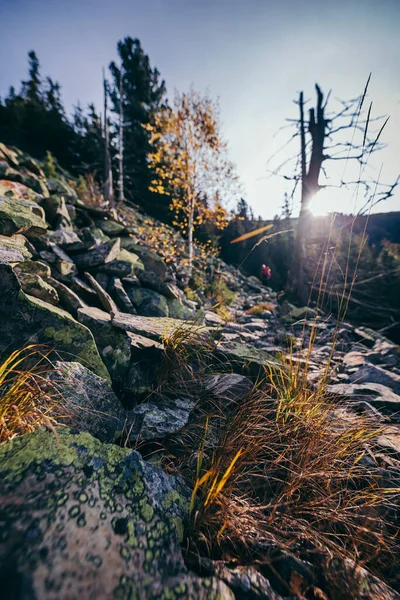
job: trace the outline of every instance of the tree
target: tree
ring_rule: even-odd
[[[113,190],[113,184],[112,169],[110,151],[109,133],[108,112],[108,89],[104,67],[103,69],[103,80],[104,102],[104,144],[105,148],[104,175],[104,179],[103,192],[105,201],[110,203],[112,206],[114,197]]]
[[[153,124],[146,126],[151,135],[150,141],[153,149],[149,156],[150,165],[155,174],[150,189],[161,194],[166,194],[170,201],[170,207],[174,214],[174,222],[188,238],[189,268],[191,272],[193,261],[193,239],[195,226],[211,219],[217,228],[223,229],[227,223],[227,214],[223,207],[227,199],[233,199],[239,191],[238,181],[233,164],[227,159],[227,143],[223,140],[220,127],[218,106],[208,97],[191,90],[189,93],[175,94],[173,108],[165,107],[157,113]]]
[[[146,126],[153,123],[154,116],[164,103],[165,99],[165,83],[160,78],[159,72],[151,67],[149,57],[144,53],[139,40],[128,37],[118,43],[118,52],[120,59],[120,66],[113,61],[110,65],[112,80],[110,91],[114,114],[118,115],[116,126],[117,133],[124,146],[123,162],[118,171],[123,170],[124,188],[122,192],[128,199],[148,207],[152,206],[154,199],[149,191],[152,175],[147,158],[150,151],[149,142],[150,134]]]
[[[324,187],[344,187],[357,186],[363,188],[365,201],[360,213],[391,196],[399,182],[399,178],[392,184],[386,185],[379,182],[379,178],[368,176],[366,169],[371,155],[385,147],[380,138],[387,120],[382,117],[373,118],[371,114],[372,110],[372,102],[369,106],[368,112],[364,116],[363,109],[369,85],[370,77],[361,97],[347,101],[340,101],[340,109],[334,113],[327,113],[327,105],[330,95],[325,99],[321,89],[316,83],[316,106],[309,109],[308,119],[306,121],[304,95],[301,91],[297,102],[299,109],[299,119],[290,120],[296,129],[289,141],[282,148],[286,148],[292,140],[300,139],[300,153],[284,161],[270,175],[279,175],[294,182],[294,189],[300,184],[301,193],[299,218],[296,229],[296,241],[289,281],[289,291],[303,303],[308,301],[310,288],[308,280],[306,242],[311,223],[310,202]],[[355,162],[357,166],[355,179],[346,181],[344,176],[332,186],[329,181],[325,163],[332,163],[336,161],[344,161],[345,165]],[[381,125],[378,130],[370,130],[373,124]],[[325,183],[321,183],[321,176],[325,177]],[[355,140],[358,132],[361,141]]]

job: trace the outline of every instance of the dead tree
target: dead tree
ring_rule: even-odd
[[[105,76],[105,71],[103,67],[103,78],[104,100],[104,133],[105,155],[105,160],[104,183],[103,189],[104,199],[111,205],[113,205],[114,196],[113,191],[113,182],[111,161],[110,152],[108,117],[108,95],[107,82]]]
[[[306,120],[304,95],[302,91],[296,103],[299,107],[299,118],[288,120],[291,126],[295,125],[295,131],[290,138],[270,160],[274,159],[278,153],[295,140],[300,138],[300,150],[273,170],[269,171],[270,176],[275,175],[294,182],[294,191],[300,183],[300,211],[296,231],[296,242],[292,265],[288,280],[289,284],[289,292],[305,304],[309,300],[310,285],[307,264],[306,242],[310,232],[312,216],[310,210],[310,202],[321,189],[331,185],[327,183],[321,184],[320,179],[323,174],[328,181],[325,163],[336,161],[344,161],[345,167],[341,181],[331,187],[343,187],[358,186],[363,188],[365,203],[358,214],[392,196],[400,180],[399,176],[393,184],[383,184],[375,177],[369,177],[366,172],[370,155],[386,147],[379,138],[389,118],[371,116],[372,107],[370,103],[366,117],[362,113],[370,79],[369,77],[363,93],[359,98],[348,101],[340,101],[341,108],[335,113],[326,114],[330,92],[324,104],[324,96],[320,88],[316,83],[316,106],[309,110],[308,120]],[[358,165],[358,175],[355,179],[345,181],[346,166],[353,161]],[[355,142],[355,136],[357,132],[362,135],[362,142]],[[371,130],[375,125],[379,123],[379,129]]]

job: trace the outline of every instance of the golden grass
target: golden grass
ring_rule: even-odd
[[[54,370],[49,359],[49,352],[44,346],[32,344],[16,350],[0,364],[0,442],[7,441],[21,434],[32,432],[37,428],[46,425],[52,427],[57,418],[61,418],[64,414],[59,400],[49,381],[45,377],[49,371]]]
[[[371,464],[383,426],[369,416],[360,416],[347,410],[328,396],[325,385],[312,386],[308,384],[304,367],[290,361],[280,367],[266,367],[264,380],[256,382],[251,393],[237,404],[217,403],[206,396],[201,397],[202,380],[212,371],[213,344],[204,345],[204,336],[196,337],[195,328],[189,332],[178,332],[170,343],[167,353],[173,379],[173,388],[191,393],[195,389],[200,399],[195,417],[189,426],[176,435],[170,448],[179,446],[179,453],[169,456],[168,469],[179,471],[191,488],[189,526],[185,543],[190,552],[221,560],[258,564],[268,563],[273,549],[280,549],[303,558],[311,553],[326,558],[340,557],[355,560],[385,577],[399,554],[394,526],[390,518],[399,491],[385,480],[377,464]],[[225,373],[230,366],[224,363]]]
[[[259,316],[263,315],[265,311],[269,311],[272,312],[275,310],[275,306],[269,303],[261,303],[256,305],[245,311],[247,315]]]

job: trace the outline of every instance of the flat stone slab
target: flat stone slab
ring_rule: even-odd
[[[400,396],[384,385],[376,383],[367,383],[351,384],[341,383],[327,386],[327,391],[332,394],[353,400],[362,401],[366,401],[376,408],[383,408],[395,412],[400,410]]]
[[[154,340],[159,341],[162,336],[166,334],[170,334],[180,327],[185,327],[185,321],[174,319],[167,317],[149,317],[132,315],[124,313],[118,312],[112,315],[112,325],[117,328],[144,336]]]

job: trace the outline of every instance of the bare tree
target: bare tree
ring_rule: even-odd
[[[360,213],[393,195],[395,189],[399,183],[399,176],[393,184],[382,184],[377,177],[369,175],[366,170],[371,154],[383,149],[385,145],[381,140],[381,134],[389,118],[379,116],[372,118],[372,101],[365,116],[363,109],[370,81],[369,77],[362,95],[349,101],[340,101],[340,109],[334,113],[326,113],[330,92],[325,101],[320,87],[316,83],[316,106],[309,109],[308,119],[306,121],[304,94],[300,92],[298,101],[299,113],[298,119],[289,119],[290,125],[295,127],[295,131],[290,138],[270,160],[276,157],[278,153],[296,139],[300,139],[300,151],[284,161],[271,171],[269,175],[277,175],[294,182],[294,190],[300,183],[301,193],[300,212],[296,232],[296,243],[291,272],[289,278],[289,290],[303,303],[307,302],[310,288],[306,268],[306,242],[311,222],[310,201],[325,187],[346,187],[355,186],[362,188],[365,202]],[[319,182],[322,174],[329,182],[324,163],[343,160],[344,169],[341,180],[334,185]],[[347,165],[354,162],[357,166],[358,173],[355,179],[346,180]],[[361,141],[356,141],[356,133],[361,134]]]
[[[105,76],[105,71],[103,66],[103,78],[104,100],[104,133],[105,155],[105,163],[104,184],[103,189],[104,199],[112,205],[113,203],[113,182],[111,162],[110,153],[109,136],[108,119],[108,95],[107,82]]]

